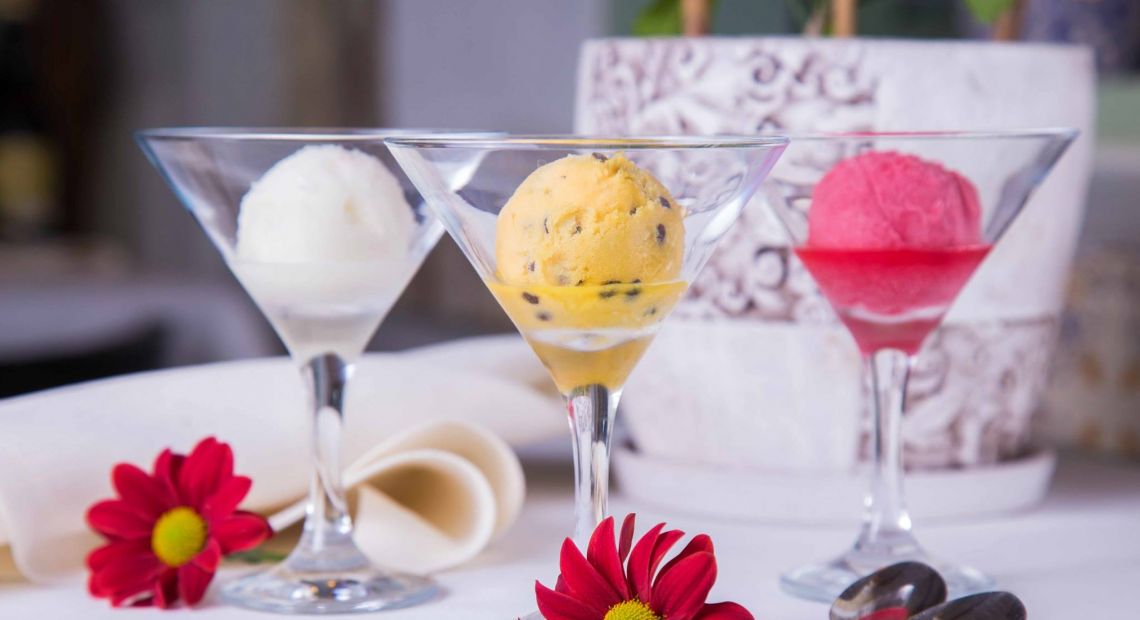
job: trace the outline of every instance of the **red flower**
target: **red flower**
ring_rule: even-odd
[[[703,534],[694,537],[686,547],[658,571],[658,567],[668,551],[684,534],[678,530],[663,531],[664,524],[658,524],[631,546],[635,519],[631,513],[623,522],[620,545],[616,544],[613,517],[606,518],[593,532],[585,558],[569,538],[564,541],[561,551],[559,576],[554,591],[536,582],[536,596],[540,613],[549,620],[753,620],[753,616],[743,607],[735,603],[706,604],[705,600],[716,578],[716,563],[711,539]]]
[[[255,547],[271,535],[271,527],[262,516],[236,509],[251,487],[251,479],[233,474],[233,453],[229,445],[210,437],[198,443],[187,457],[165,449],[155,460],[153,475],[127,463],[116,464],[111,478],[119,498],[100,501],[89,509],[86,516],[89,526],[109,541],[88,555],[87,565],[91,572],[88,584],[91,595],[110,599],[113,605],[170,607],[180,598],[190,606],[201,600],[223,556]]]

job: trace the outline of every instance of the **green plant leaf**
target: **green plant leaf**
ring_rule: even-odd
[[[965,0],[966,5],[975,18],[980,22],[986,24],[993,24],[1004,13],[1012,8],[1016,0]]]
[[[682,21],[681,0],[651,0],[638,15],[632,26],[632,34],[636,36],[676,36],[682,33]]]
[[[268,550],[264,545],[247,551],[231,554],[227,559],[249,564],[277,563],[283,560],[288,556],[284,553]]]

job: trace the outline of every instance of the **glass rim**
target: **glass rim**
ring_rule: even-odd
[[[317,140],[351,142],[360,141],[381,141],[391,137],[404,136],[482,136],[486,138],[504,134],[496,131],[443,128],[344,127],[280,127],[228,126],[170,126],[141,129],[134,131],[136,138],[148,140],[155,139],[163,140],[174,139],[252,141],[313,141]]]
[[[561,134],[501,134],[497,136],[485,136],[465,135],[445,136],[425,134],[418,136],[412,135],[394,136],[384,141],[391,146],[427,149],[506,149],[537,150],[573,148],[587,150],[651,150],[778,147],[788,145],[788,138],[782,135],[746,135],[742,134],[697,136],[654,135],[636,136],[604,136]]]
[[[800,141],[822,142],[827,141],[835,142],[868,139],[895,141],[932,141],[1002,139],[1033,139],[1054,138],[1075,139],[1081,132],[1077,128],[1061,126],[1022,128],[995,130],[922,130],[844,131],[783,132],[769,134],[774,135],[785,136],[793,143]]]

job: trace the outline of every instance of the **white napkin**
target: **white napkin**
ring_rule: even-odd
[[[36,582],[54,582],[81,574],[85,554],[98,542],[83,521],[87,506],[111,495],[110,472],[115,462],[131,462],[147,468],[164,446],[186,453],[200,438],[211,434],[234,446],[237,472],[251,477],[255,484],[242,507],[262,511],[281,510],[270,519],[277,529],[298,519],[309,478],[309,419],[301,380],[292,361],[282,358],[215,364],[127,376],[0,401],[0,544],[8,543],[21,574]],[[517,336],[474,339],[405,353],[368,355],[358,364],[348,391],[344,452],[346,483],[357,491],[357,540],[367,554],[383,566],[416,572],[439,570],[470,559],[512,523],[520,509],[524,492],[521,469],[510,447],[564,435],[565,422],[557,396],[545,390],[545,371]]]

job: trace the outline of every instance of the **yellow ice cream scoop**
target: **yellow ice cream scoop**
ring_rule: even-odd
[[[680,273],[684,244],[683,209],[657,179],[620,154],[610,158],[598,153],[590,155],[572,155],[541,166],[526,178],[498,215],[496,249],[498,275],[503,282],[516,285],[575,286],[641,282],[645,283],[673,281]]]

